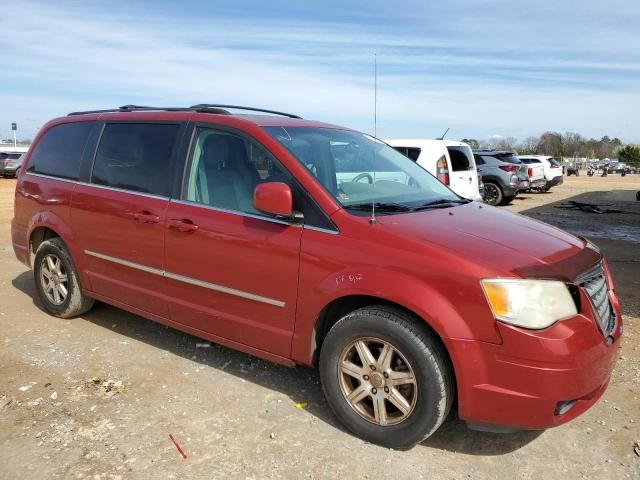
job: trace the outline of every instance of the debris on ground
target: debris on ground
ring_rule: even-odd
[[[213,345],[209,342],[198,342],[200,343],[196,343],[196,348],[211,348],[212,346]]]
[[[187,459],[187,455],[186,454],[181,447],[177,442],[171,433],[169,436],[170,439],[176,447],[178,451],[183,458],[183,459]]]
[[[298,409],[306,409],[308,406],[308,402],[303,401],[295,404],[295,407]]]
[[[640,440],[636,440],[634,443],[633,447],[633,451],[636,455],[640,457]]]

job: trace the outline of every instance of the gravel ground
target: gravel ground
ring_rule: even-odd
[[[597,405],[575,421],[552,430],[504,435],[471,432],[453,414],[434,436],[409,451],[396,451],[370,445],[344,432],[324,402],[315,371],[304,368],[289,369],[220,347],[197,348],[198,339],[100,303],[81,319],[63,320],[48,316],[36,306],[31,273],[14,258],[10,245],[9,223],[12,213],[14,181],[0,179],[0,470],[0,479],[91,478],[101,479],[194,478],[258,479],[269,478],[398,478],[481,479],[595,478],[609,479],[640,478],[640,353],[638,349],[640,317],[640,202],[635,202],[635,191],[640,190],[640,176],[602,178],[573,177],[547,194],[525,194],[507,208],[592,237],[609,258],[625,313],[625,337],[609,390]],[[569,199],[593,202],[633,213],[599,215],[553,207]],[[170,433],[187,456],[183,458],[170,438]]]

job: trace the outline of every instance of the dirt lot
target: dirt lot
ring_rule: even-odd
[[[640,190],[640,175],[602,178],[572,177],[548,194],[525,194],[508,208],[587,236],[600,245],[610,260],[625,315],[625,337],[612,382],[603,399],[591,410],[570,424],[547,431],[502,435],[472,432],[452,415],[441,430],[423,444],[408,451],[394,451],[368,444],[344,432],[323,400],[316,372],[305,368],[289,369],[216,346],[204,350],[196,347],[198,339],[102,304],[82,318],[64,321],[44,314],[35,304],[32,274],[14,258],[10,244],[9,224],[12,213],[14,181],[0,179],[0,447],[0,478],[92,478],[119,479],[176,478],[320,478],[557,479],[592,478],[605,479],[640,478],[640,445],[634,454],[634,442],[640,442],[640,210],[634,191]],[[597,214],[555,208],[551,203],[567,200],[589,201],[632,213]],[[184,460],[168,436],[173,435],[188,457]],[[307,408],[297,408],[298,402],[308,402]]]

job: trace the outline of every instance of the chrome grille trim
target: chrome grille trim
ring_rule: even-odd
[[[576,282],[584,291],[590,302],[600,329],[604,335],[609,335],[613,332],[616,322],[615,314],[611,305],[608,294],[609,288],[607,284],[605,271],[601,262],[599,262],[591,267],[576,278]]]

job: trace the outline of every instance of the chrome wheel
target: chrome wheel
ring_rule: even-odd
[[[64,303],[68,295],[68,276],[60,258],[52,254],[48,254],[42,258],[40,272],[40,280],[43,292],[48,300],[55,305],[60,305]]]
[[[355,340],[345,348],[339,358],[338,373],[340,387],[346,401],[360,416],[370,422],[383,426],[399,424],[409,417],[415,407],[418,393],[416,378],[411,365],[397,348],[388,342],[377,338],[369,337]]]

